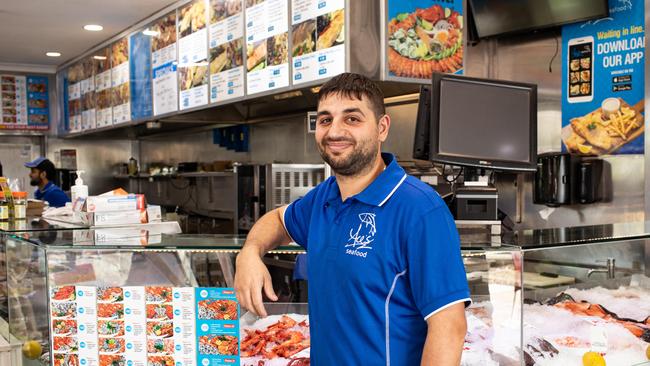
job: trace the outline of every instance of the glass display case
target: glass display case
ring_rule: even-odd
[[[41,218],[31,217],[24,220],[16,220],[0,221],[0,336],[9,341],[8,316],[7,278],[6,255],[5,247],[6,245],[6,238],[16,233],[23,233],[29,235],[53,235],[51,234],[45,234],[61,230],[78,230],[87,229],[87,227],[78,225],[59,223]]]
[[[201,334],[200,320],[218,313],[225,320],[239,319],[229,324],[240,343],[236,356],[241,365],[257,365],[265,359],[251,335],[270,330],[277,324],[289,324],[304,337],[308,336],[306,276],[302,248],[295,245],[283,246],[268,254],[264,260],[270,271],[279,302],[268,306],[271,317],[262,320],[247,313],[231,312],[232,301],[220,297],[207,301],[202,296],[234,296],[232,290],[236,256],[245,240],[240,236],[184,235],[105,236],[83,231],[52,231],[45,235],[15,234],[5,239],[9,295],[9,324],[12,335],[23,341],[36,340],[44,346],[41,362],[58,366],[79,364],[86,357],[98,358],[98,364],[127,361],[142,356],[152,362],[182,362],[183,357],[192,357],[196,365],[203,356],[224,352],[235,358],[234,337],[222,336],[216,345],[210,336]],[[462,251],[473,302],[467,310],[468,329],[462,361],[462,365],[581,365],[585,352],[590,357],[604,357],[608,365],[644,364],[650,333],[650,282],[645,269],[650,225],[639,223],[592,227],[518,232],[496,240],[463,242]],[[295,353],[276,356],[275,362],[283,364],[308,358],[309,348],[305,347]],[[181,321],[197,318],[193,336],[187,338]],[[141,305],[143,319],[139,329],[133,313],[133,301]],[[141,347],[129,340],[129,329],[140,332]],[[182,308],[185,299],[196,301],[196,306]]]

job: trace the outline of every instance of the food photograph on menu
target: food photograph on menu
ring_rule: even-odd
[[[160,50],[176,42],[176,18],[175,13],[171,13],[154,23],[150,28],[152,36],[152,52]]]
[[[215,23],[227,19],[227,18],[242,12],[242,0],[210,0],[211,12],[210,19],[210,23]]]
[[[178,26],[179,36],[181,39],[206,27],[206,18],[205,13],[206,9],[204,0],[198,0],[182,8],[180,12],[179,22]]]
[[[448,4],[433,4],[429,1],[414,0],[402,2],[393,0],[388,3],[389,18],[387,26],[387,51],[389,75],[399,77],[421,79],[430,79],[433,73],[458,73],[463,71],[463,25],[462,2],[456,0]]]
[[[252,44],[248,44],[247,49],[247,71],[249,72],[258,71],[264,69],[267,65],[267,40],[265,40]]]
[[[242,66],[243,64],[243,42],[241,38],[237,40],[233,41],[210,50],[210,74],[215,74],[220,72],[229,70],[235,67]]]

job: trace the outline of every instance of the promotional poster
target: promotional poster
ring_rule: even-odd
[[[563,150],[580,155],[634,154],[644,154],[644,54],[645,46],[644,23],[644,2],[640,0],[609,0],[610,17],[606,18],[568,25],[562,28],[562,134]]]
[[[459,74],[463,73],[464,40],[463,35],[464,23],[463,0],[388,0],[387,5],[386,53],[388,77],[406,81],[410,79],[430,80],[433,72]]]

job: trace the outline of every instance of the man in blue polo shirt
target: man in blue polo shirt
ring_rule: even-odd
[[[61,207],[70,201],[69,197],[57,186],[52,181],[56,174],[55,166],[51,161],[43,157],[39,157],[31,162],[25,163],[24,166],[30,168],[30,185],[39,187],[34,194],[34,198],[48,202],[51,207]]]
[[[460,251],[459,239],[453,219],[442,199],[430,187],[405,173],[392,155],[381,153],[381,145],[387,138],[391,121],[385,110],[382,93],[376,84],[361,75],[343,73],[324,84],[319,93],[316,140],[321,155],[335,174],[297,201],[268,213],[254,225],[237,260],[235,287],[241,305],[261,316],[267,316],[263,304],[262,291],[273,301],[277,300],[269,273],[260,258],[276,246],[295,241],[307,250],[312,366],[333,365],[459,365],[466,328],[464,308],[471,301]]]

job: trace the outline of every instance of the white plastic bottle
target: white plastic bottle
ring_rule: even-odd
[[[76,170],[77,178],[74,183],[76,184],[71,187],[71,200],[74,205],[78,198],[88,198],[88,186],[83,184],[83,180],[81,176],[86,171],[80,170]]]

